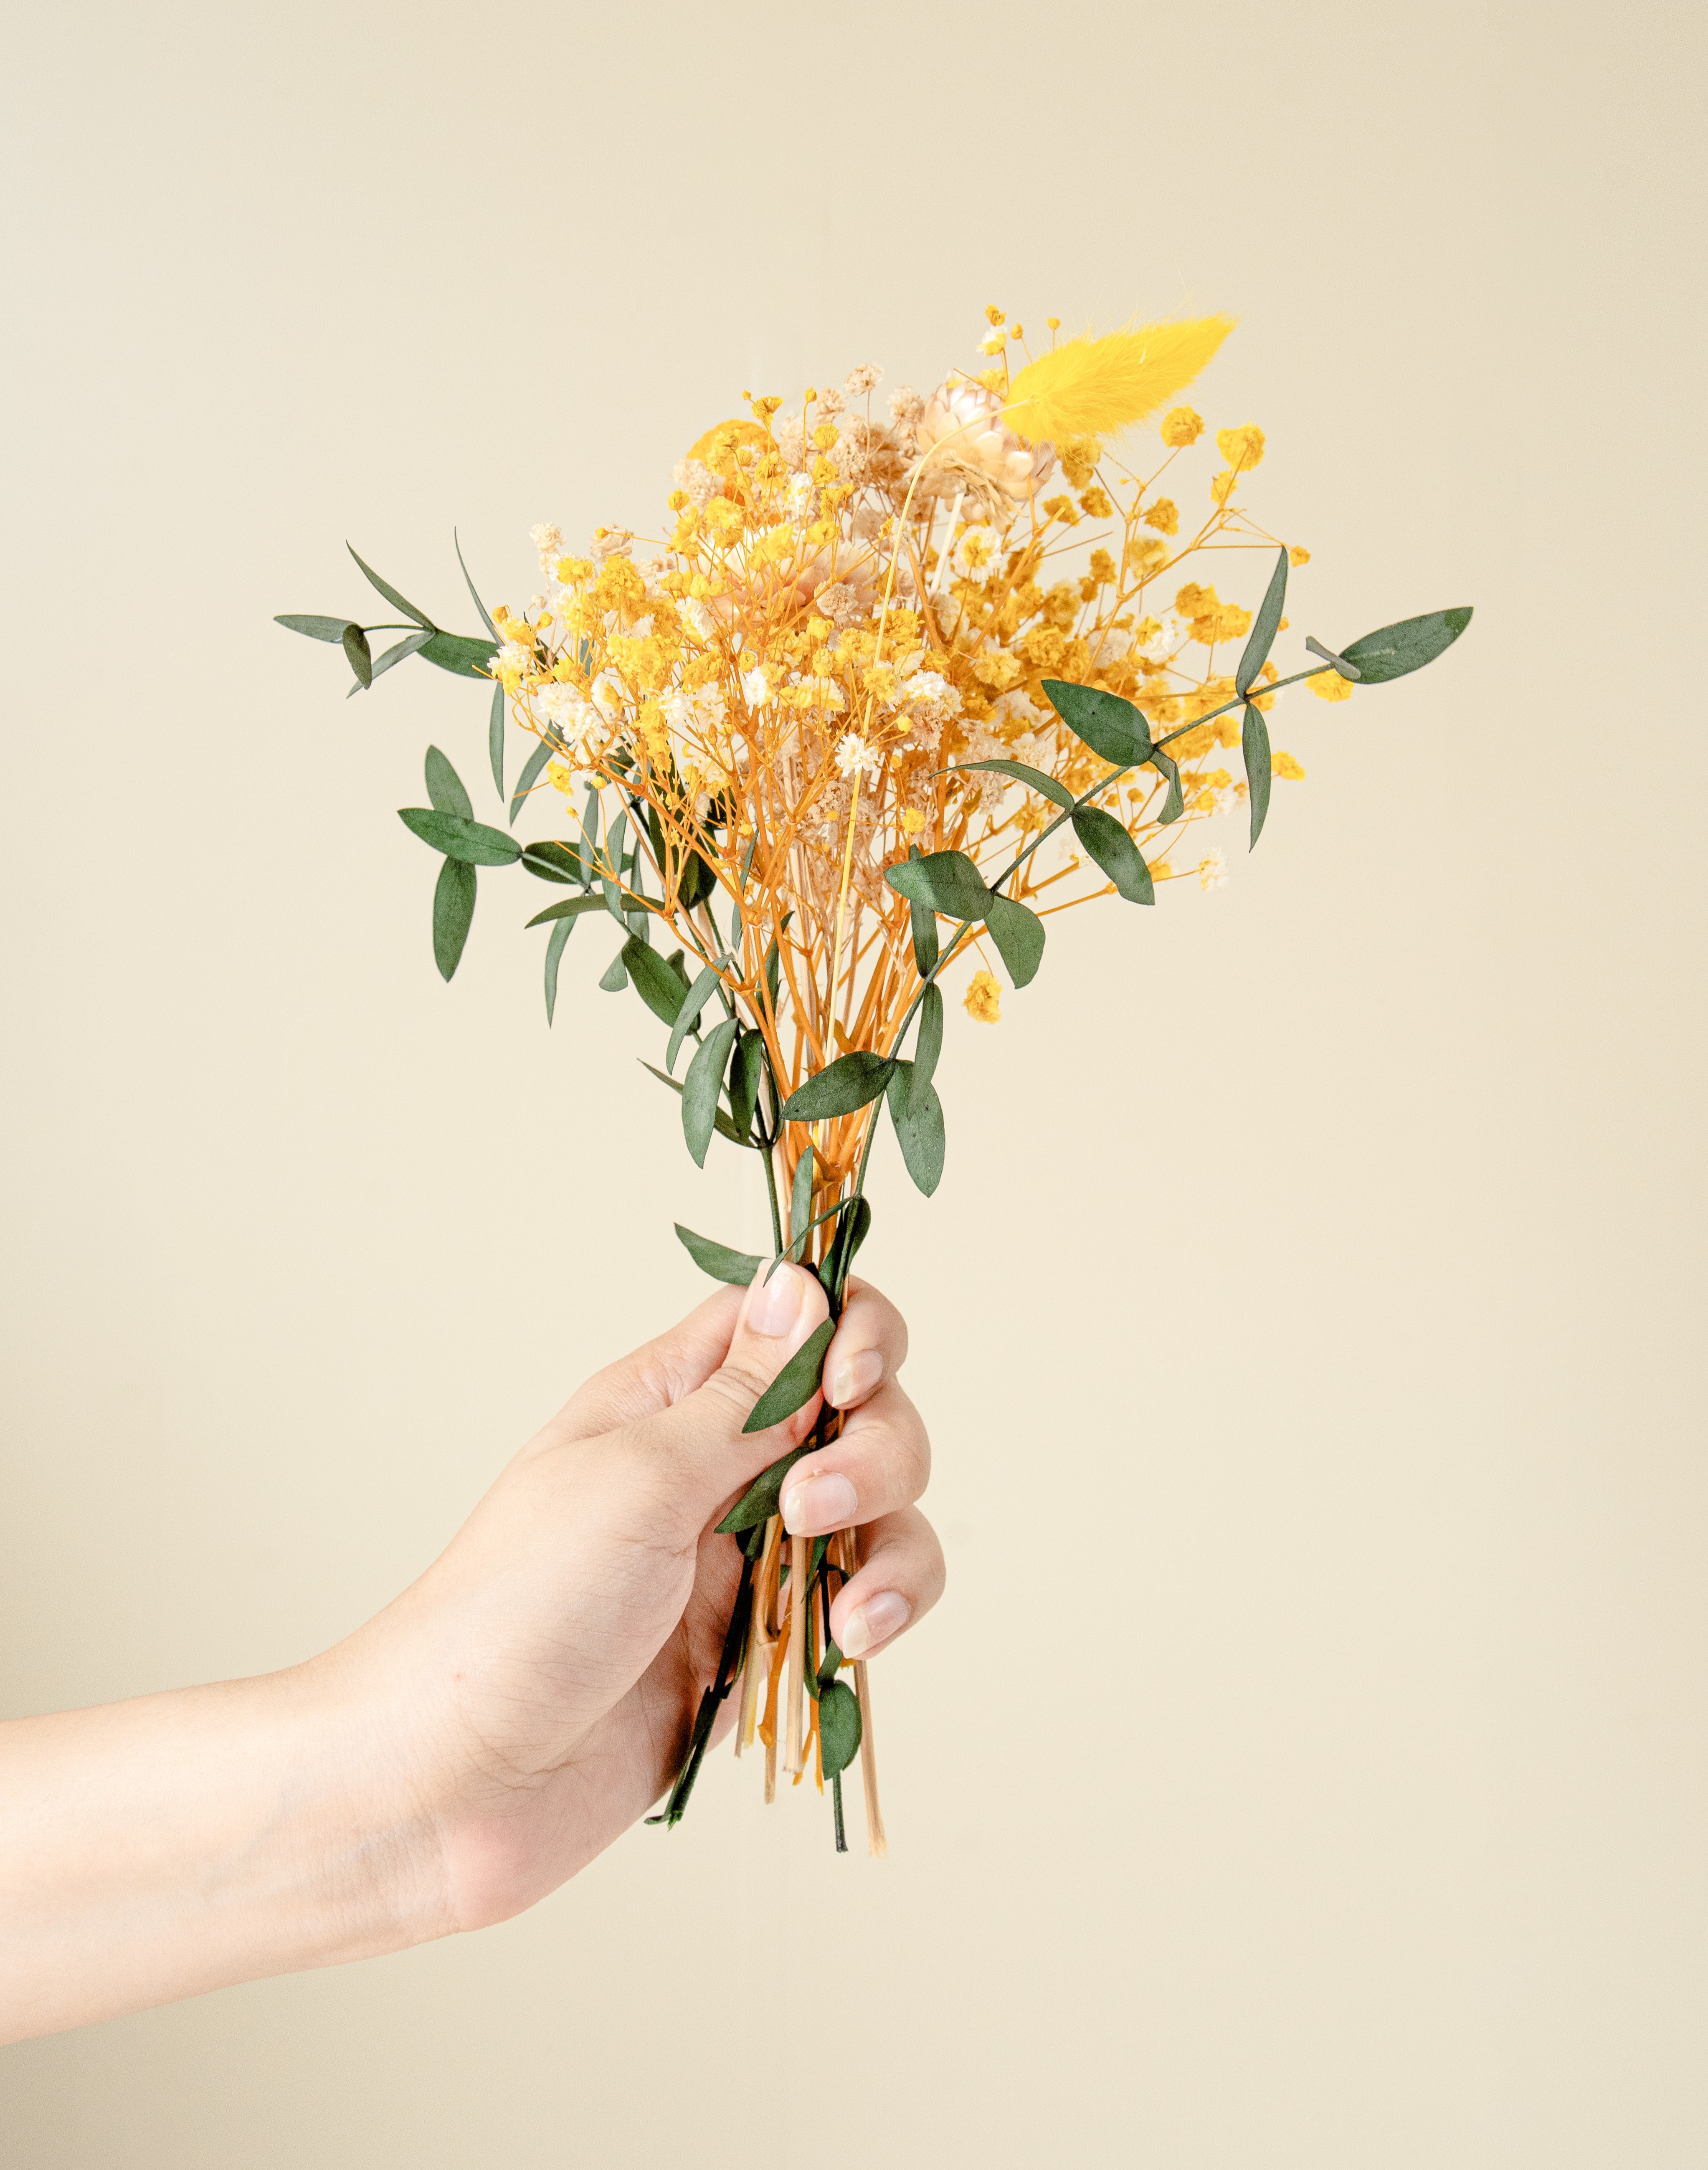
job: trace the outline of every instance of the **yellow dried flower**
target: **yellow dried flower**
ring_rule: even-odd
[[[902,813],[901,824],[903,833],[910,837],[918,836],[926,826],[924,815],[916,809],[908,808]]]
[[[1302,546],[1293,546],[1289,552],[1289,561],[1292,567],[1297,568],[1309,562],[1311,554],[1308,548]]]
[[[1265,434],[1254,422],[1238,427],[1218,430],[1216,436],[1218,449],[1230,468],[1246,472],[1261,463],[1265,452]]]
[[[1144,515],[1145,524],[1165,535],[1173,535],[1178,531],[1179,521],[1178,508],[1173,501],[1165,497],[1156,500]]]
[[[1163,443],[1173,448],[1183,448],[1194,443],[1204,428],[1202,417],[1188,406],[1181,405],[1172,409],[1165,415],[1159,428]]]
[[[1274,776],[1291,780],[1304,780],[1305,772],[1302,766],[1291,753],[1283,750],[1277,750],[1272,756],[1272,772]]]
[[[1352,681],[1344,678],[1336,671],[1331,669],[1310,678],[1308,681],[1311,692],[1320,698],[1331,702],[1343,701],[1351,698],[1353,689]]]
[[[989,971],[981,969],[974,972],[966,991],[964,1005],[970,1017],[976,1022],[994,1024],[1000,1020],[1000,984]]]

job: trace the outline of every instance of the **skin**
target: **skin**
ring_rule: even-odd
[[[331,1650],[287,1671],[0,1725],[0,2039],[21,2039],[266,1975],[367,1957],[506,1919],[560,1886],[657,1801],[675,1776],[702,1688],[711,1681],[739,1570],[736,1544],[712,1528],[758,1472],[806,1434],[819,1403],[751,1438],[741,1428],[759,1393],[827,1313],[816,1278],[784,1265],[763,1290],[723,1289],[667,1333],[592,1377],[506,1468],[439,1559],[377,1617]],[[881,1652],[941,1595],[943,1555],[915,1502],[929,1477],[929,1443],[897,1377],[908,1349],[902,1318],[875,1289],[854,1281],[824,1370],[828,1399],[848,1414],[840,1438],[795,1465],[781,1500],[786,1527],[804,1536],[859,1524],[863,1564],[832,1606],[833,1633],[849,1656]]]

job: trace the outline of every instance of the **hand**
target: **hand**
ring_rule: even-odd
[[[376,1681],[382,1702],[406,1715],[404,1762],[423,1772],[419,1810],[439,1835],[447,1928],[470,1928],[519,1911],[571,1875],[660,1797],[677,1773],[702,1689],[713,1679],[737,1582],[738,1547],[711,1530],[755,1475],[810,1431],[819,1398],[771,1431],[746,1436],[741,1429],[762,1390],[827,1312],[816,1276],[785,1264],[762,1288],[722,1291],[667,1334],[592,1379],[512,1463],[429,1574],[335,1657]],[[941,1548],[914,1502],[929,1478],[929,1440],[897,1376],[907,1352],[906,1325],[886,1298],[855,1280],[825,1363],[828,1399],[847,1414],[839,1437],[792,1468],[779,1504],[791,1535],[863,1526],[862,1566],[833,1602],[831,1630],[847,1656],[870,1656],[936,1601],[945,1581]]]
[[[761,1290],[722,1290],[669,1333],[592,1378],[509,1466],[437,1563],[375,1620],[330,1652],[288,1671],[0,1725],[0,2040],[77,2025],[244,1980],[370,1955],[505,1918],[558,1886],[657,1799],[673,1780],[703,1689],[713,1680],[738,1574],[738,1546],[712,1529],[758,1472],[806,1435],[818,1398],[784,1424],[750,1438],[741,1429],[760,1392],[827,1313],[816,1277],[784,1265]],[[794,1465],[780,1504],[795,1534],[861,1526],[863,1565],[833,1601],[832,1632],[849,1656],[879,1651],[937,1601],[945,1579],[940,1548],[913,1502],[925,1488],[929,1454],[922,1423],[896,1379],[908,1346],[900,1315],[871,1288],[854,1282],[825,1366],[828,1399],[849,1414],[838,1440]]]

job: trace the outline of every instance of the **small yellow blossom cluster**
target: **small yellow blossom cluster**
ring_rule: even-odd
[[[1266,578],[1277,542],[1242,504],[1245,483],[1266,455],[1264,432],[1251,422],[1213,432],[1221,466],[1194,487],[1185,469],[1207,425],[1181,404],[1122,457],[1093,437],[1032,445],[1004,420],[1010,352],[1025,353],[1021,328],[993,308],[979,348],[988,366],[951,374],[925,398],[903,385],[877,405],[878,366],[862,363],[838,388],[811,389],[792,410],[770,395],[707,430],[676,468],[662,532],[651,541],[606,527],[576,550],[549,524],[533,531],[544,589],[522,612],[495,612],[497,676],[519,720],[550,748],[543,779],[575,811],[587,852],[602,851],[597,814],[577,810],[587,787],[644,814],[661,895],[636,899],[693,933],[683,869],[699,863],[736,909],[745,953],[720,969],[766,1040],[777,1076],[798,1080],[848,1046],[876,1047],[918,986],[908,905],[882,878],[912,852],[962,851],[990,876],[1057,811],[1043,795],[983,762],[1018,762],[1081,794],[1108,767],[1058,721],[1043,683],[1064,679],[1132,701],[1180,764],[1185,813],[1163,831],[1164,778],[1148,767],[1123,778],[1099,799],[1167,879],[1159,847],[1246,796],[1220,756],[1240,740],[1236,715],[1196,721],[1227,702],[1251,612],[1186,563],[1213,547],[1218,583],[1231,564]],[[1010,892],[1044,915],[1110,889],[1067,831],[1028,861]],[[998,982],[981,969],[965,997],[975,1019],[997,1019]],[[766,952],[775,941],[781,970],[774,993],[767,984]],[[1351,689],[1332,674],[1313,683],[1332,698]],[[1277,754],[1276,776],[1303,776],[1293,756]]]

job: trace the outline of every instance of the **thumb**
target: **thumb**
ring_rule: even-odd
[[[799,1410],[763,1431],[743,1430],[760,1398],[787,1363],[828,1318],[828,1302],[817,1277],[795,1264],[779,1263],[767,1274],[763,1264],[747,1290],[726,1353],[718,1367],[695,1391],[644,1423],[645,1451],[675,1465],[672,1493],[704,1526],[716,1509],[806,1435],[821,1404],[815,1389]]]

